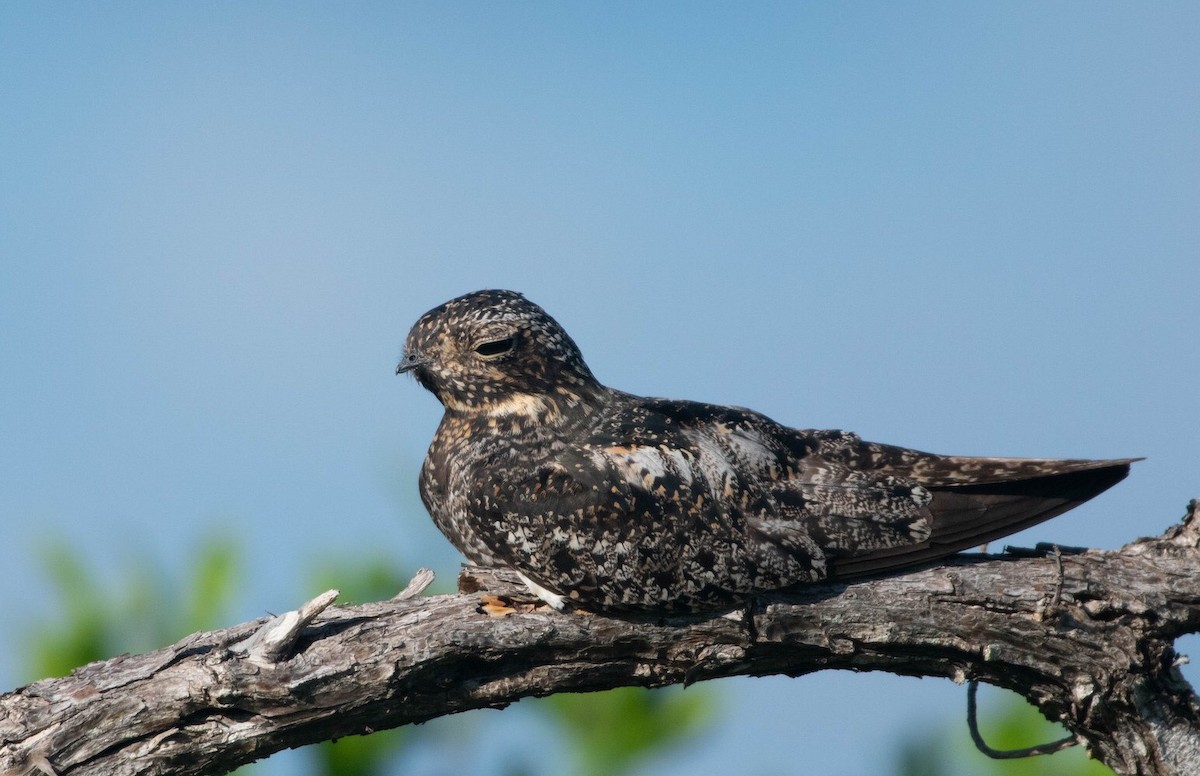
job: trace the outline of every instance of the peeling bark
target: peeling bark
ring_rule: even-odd
[[[1117,551],[1043,552],[1001,556],[959,556],[931,569],[850,584],[825,584],[758,600],[752,620],[725,617],[632,620],[534,609],[497,617],[481,612],[479,592],[517,594],[508,574],[468,568],[461,594],[420,597],[411,589],[391,601],[339,608],[320,598],[285,616],[192,635],[165,649],[89,664],[66,677],[42,680],[0,696],[0,772],[62,774],[217,774],[286,748],[403,725],[474,708],[500,708],[523,697],[633,685],[653,687],[736,675],[801,674],[832,668],[978,680],[1020,692],[1051,719],[1060,721],[1118,774],[1185,774],[1200,771],[1200,701],[1178,672],[1173,642],[1179,635],[1200,631],[1200,505],[1192,501],[1187,517],[1160,537],[1138,540]]]

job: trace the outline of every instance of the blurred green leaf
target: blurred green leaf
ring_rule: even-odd
[[[135,559],[123,572],[124,581],[114,589],[106,589],[96,572],[87,567],[80,553],[64,541],[48,542],[42,550],[44,567],[57,596],[61,618],[32,626],[25,652],[26,671],[31,679],[66,675],[79,666],[126,652],[141,652],[160,647],[194,631],[212,628],[219,624],[233,597],[239,574],[239,555],[236,543],[230,538],[213,537],[202,543],[191,565],[186,593],[180,593],[180,584],[150,558]],[[250,766],[237,770],[241,774],[250,773]]]
[[[78,666],[125,652],[145,651],[159,647],[197,630],[215,627],[231,603],[238,579],[238,549],[232,539],[215,537],[202,543],[191,566],[186,587],[149,558],[137,558],[122,573],[122,582],[105,587],[97,572],[87,567],[80,553],[64,541],[48,542],[42,549],[43,563],[57,599],[59,618],[34,624],[30,631],[26,671],[31,678],[65,675]]]
[[[240,551],[235,541],[230,536],[212,536],[203,543],[192,570],[192,583],[189,587],[190,598],[186,610],[184,630],[188,631],[212,629],[222,624],[222,617],[229,602],[233,599],[240,561]]]
[[[694,687],[687,689],[675,687],[652,690],[636,687],[626,687],[597,693],[561,694],[546,698],[541,703],[569,738],[568,747],[575,754],[578,765],[576,772],[592,776],[624,774],[650,756],[662,754],[700,732],[715,717],[712,693],[705,688]]]
[[[308,747],[314,759],[316,772],[328,776],[380,776],[390,772],[386,767],[390,759],[396,756],[403,746],[406,738],[404,728],[375,732],[365,736],[353,736]]]
[[[112,603],[101,596],[98,586],[76,553],[64,543],[50,543],[42,549],[43,562],[64,616],[62,622],[55,624],[39,624],[30,629],[29,643],[26,652],[26,674],[29,679],[65,675],[78,666],[109,656],[113,649]]]

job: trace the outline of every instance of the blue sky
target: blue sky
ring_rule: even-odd
[[[107,574],[141,553],[179,565],[216,526],[243,536],[251,571],[236,619],[291,608],[321,558],[391,557],[401,569],[429,565],[450,580],[459,560],[425,516],[414,491],[417,468],[440,415],[434,398],[392,371],[408,326],[427,308],[477,287],[514,287],[545,307],[573,334],[600,380],[629,391],[745,405],[799,427],[849,428],[871,439],[948,453],[1086,457],[1149,456],[1123,485],[1089,505],[1017,538],[1110,548],[1164,528],[1200,490],[1195,452],[1200,374],[1200,45],[1200,10],[1192,3],[449,4],[5,3],[0,9],[0,506],[0,583],[24,593],[0,603],[0,686],[16,685],[20,627],[49,601],[36,550],[49,537],[67,537]],[[888,758],[860,744],[865,730],[888,746],[911,732],[914,710],[950,722],[961,717],[962,690],[944,681],[824,673],[815,677],[727,682],[728,725],[660,772],[787,771],[801,747],[814,772],[877,773]]]

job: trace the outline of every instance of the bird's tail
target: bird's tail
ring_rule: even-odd
[[[929,506],[932,517],[931,534],[922,544],[876,550],[862,555],[834,559],[833,576],[842,579],[924,564],[1014,533],[1060,514],[1098,495],[1126,477],[1131,463],[1142,459],[1089,460],[1017,459],[929,456],[909,475],[933,493],[933,499]]]

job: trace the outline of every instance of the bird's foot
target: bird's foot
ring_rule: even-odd
[[[563,611],[536,597],[526,597],[518,595],[496,594],[481,594],[477,612],[496,617],[501,617],[513,614],[522,614],[534,612]],[[569,612],[590,617],[593,613],[574,606],[568,606]]]
[[[484,594],[480,598],[480,603],[476,611],[495,617],[500,617],[514,614],[531,612],[543,605],[540,601],[519,600],[511,596],[505,595]]]

